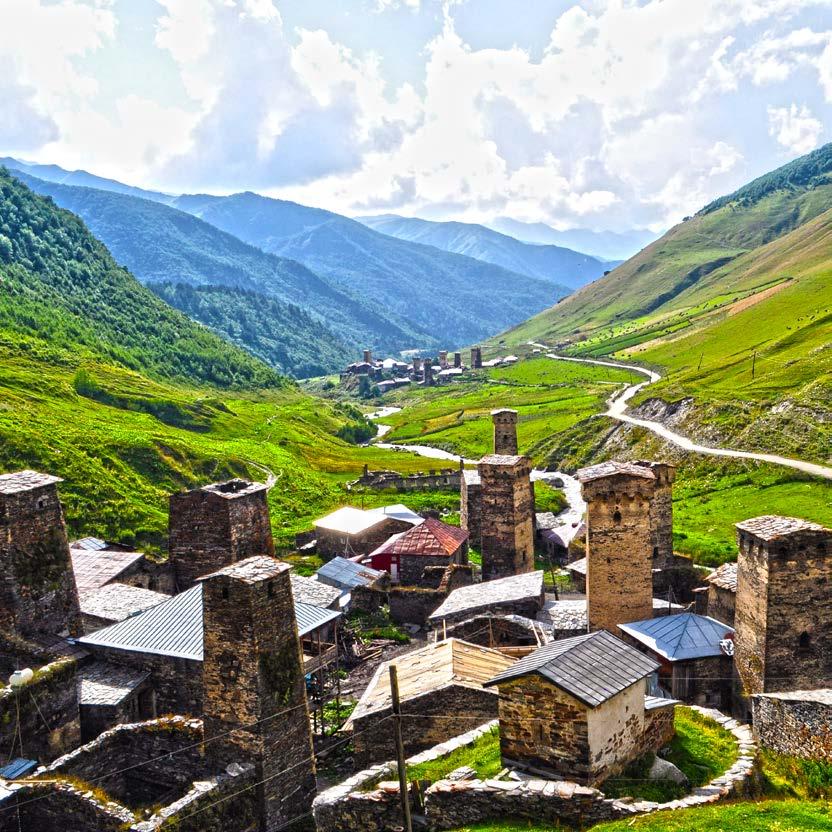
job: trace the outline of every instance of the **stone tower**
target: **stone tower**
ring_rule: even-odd
[[[674,564],[673,543],[673,521],[672,490],[676,475],[676,467],[669,463],[649,461],[640,461],[636,464],[649,468],[654,473],[655,479],[654,495],[651,504],[650,521],[653,540],[653,566],[657,569],[666,569]]]
[[[491,412],[494,428],[494,453],[504,455],[517,455],[518,449],[517,431],[518,411],[509,409],[498,409]]]
[[[736,524],[739,552],[738,562],[735,628],[735,668],[742,697],[764,692],[832,687],[832,530],[804,520],[773,516],[762,516]]]
[[[204,659],[203,664],[203,714],[206,751],[224,763],[242,756],[255,764],[261,804],[259,828],[265,832],[280,829],[310,810],[316,791],[314,758],[302,658],[289,575],[290,566],[270,557],[258,556],[243,560],[202,578]]]
[[[366,348],[363,352],[363,362],[368,364],[372,364],[372,351]]]
[[[442,369],[448,368],[448,350],[441,350],[439,353],[439,364]]]
[[[653,538],[650,522],[651,506],[655,488],[655,475],[649,467],[628,463],[608,462],[579,470],[578,478],[582,485],[582,495],[587,504],[586,525],[587,576],[586,583],[588,625],[590,631],[605,629],[617,636],[619,624],[653,618],[652,594]]]
[[[533,527],[534,495],[530,479],[531,461],[525,456],[493,454],[483,457],[477,465],[481,484],[481,516],[480,520],[482,565],[483,580],[490,580],[528,572],[534,570],[534,531]]]
[[[27,470],[0,476],[0,627],[4,632],[25,636],[40,634],[81,634],[79,600],[57,485],[62,480],[53,476]]]
[[[433,369],[433,358],[426,358],[423,363],[424,386],[433,386],[434,382]]]
[[[469,544],[477,549],[481,548],[482,487],[480,475],[477,470],[463,469],[461,473],[460,506],[460,527],[469,534]]]
[[[237,479],[213,484],[183,493],[171,495],[169,519],[169,552],[178,590],[183,591],[191,587],[199,577],[253,555],[274,555],[274,548],[267,499],[268,487],[264,484]]]
[[[480,346],[476,346],[471,348],[471,365],[472,369],[482,369],[482,352]]]
[[[460,352],[454,352],[453,363],[453,368],[462,368],[462,356]]]

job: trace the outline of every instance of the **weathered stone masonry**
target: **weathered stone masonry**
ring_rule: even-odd
[[[832,764],[832,689],[823,689],[811,691],[795,691],[779,694],[759,694],[753,696],[753,721],[755,737],[761,746],[785,755],[823,761]]]

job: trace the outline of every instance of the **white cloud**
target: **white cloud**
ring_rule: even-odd
[[[819,57],[817,63],[817,69],[821,86],[823,88],[827,102],[832,102],[832,41],[831,39]]]
[[[789,107],[776,108],[768,107],[769,129],[769,135],[775,137],[778,143],[796,154],[804,154],[814,149],[818,144],[819,137],[823,130],[823,124],[813,116],[805,105],[799,107],[794,103]]]

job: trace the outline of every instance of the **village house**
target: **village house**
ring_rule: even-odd
[[[609,633],[602,630],[540,647],[485,683],[487,687],[497,686],[499,690],[500,745],[504,765],[527,770],[537,774],[594,785],[619,772],[631,761],[667,744],[673,734],[674,700],[660,700],[648,695],[648,679],[659,667],[658,663]]]
[[[316,573],[316,578],[319,583],[333,588],[339,591],[341,597],[339,603],[343,607],[350,603],[350,594],[360,591],[386,596],[390,581],[389,574],[372,568],[356,560],[351,560],[341,557],[336,557],[323,565]]]
[[[733,666],[733,629],[714,619],[692,613],[682,613],[619,625],[623,640],[644,652],[659,663],[659,683],[670,697],[688,703],[730,710]]]
[[[110,583],[91,592],[79,593],[82,618],[82,630],[86,634],[127,618],[168,600],[170,596],[154,591],[120,583]]]
[[[404,532],[394,535],[370,554],[366,561],[373,569],[390,572],[392,582],[404,585],[416,585],[421,582],[425,567],[446,567],[452,564],[467,564],[468,534],[461,529],[430,517],[422,523]]]
[[[496,691],[484,688],[483,684],[495,675],[509,668],[515,661],[499,652],[451,638],[411,652],[380,665],[356,706],[347,724],[353,730],[356,767],[361,768],[395,758],[395,743],[392,723],[389,718],[392,712],[389,672],[390,663],[396,665],[403,714],[402,732],[406,756],[412,755],[497,718],[498,698]]]
[[[423,518],[402,505],[398,504],[375,509],[362,510],[351,506],[342,507],[314,522],[317,552],[324,558],[342,556],[347,558],[362,555],[367,555],[397,532],[403,532],[423,522]]]

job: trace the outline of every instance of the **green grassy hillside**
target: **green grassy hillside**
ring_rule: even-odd
[[[0,172],[0,472],[32,467],[64,477],[62,493],[71,532],[161,547],[167,520],[167,493],[240,473],[264,479],[272,471],[279,481],[269,496],[277,539],[286,544],[318,514],[345,500],[342,481],[358,474],[365,462],[374,467],[418,468],[419,460],[357,447],[338,437],[356,433],[365,424],[359,412],[349,405],[328,403],[307,395],[253,357],[223,341],[162,302],[117,265],[79,219],[5,174]]]

